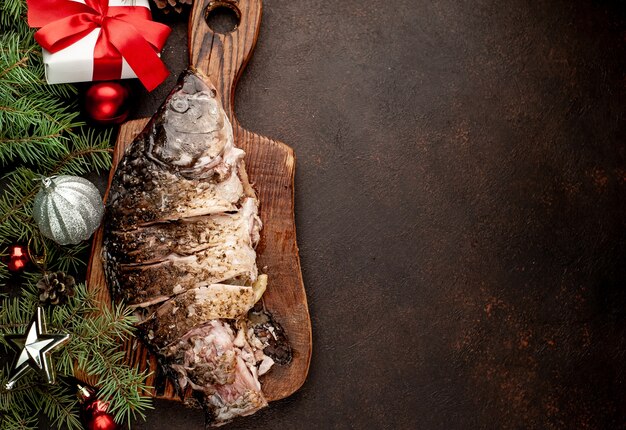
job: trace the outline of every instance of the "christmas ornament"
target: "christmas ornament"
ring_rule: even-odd
[[[120,124],[125,121],[129,114],[130,96],[130,92],[128,86],[118,82],[99,82],[91,85],[85,93],[84,106],[84,110],[92,121],[98,124],[105,125]]]
[[[19,273],[23,271],[26,265],[29,261],[27,248],[21,245],[16,244],[10,246],[8,250],[8,256],[7,267],[9,271],[15,273]]]
[[[70,338],[70,334],[49,334],[46,328],[45,315],[42,307],[37,307],[36,312],[27,329],[25,335],[5,335],[5,338],[19,354],[9,376],[9,380],[5,387],[8,391],[13,388],[18,379],[22,377],[29,369],[35,370],[51,384],[55,383],[55,374],[50,355],[52,351],[67,342]]]
[[[81,405],[81,419],[87,430],[115,430],[119,428],[118,424],[114,420],[112,415],[107,412],[109,405],[108,403],[98,399],[92,389],[85,387],[79,385],[77,395]]]
[[[167,14],[173,11],[180,13],[185,9],[192,5],[193,0],[153,0],[158,9],[162,11],[163,13]]]
[[[42,248],[43,254],[35,254],[33,251],[32,242],[32,238],[28,240],[27,249],[27,254],[30,261],[42,272],[46,272],[47,260],[47,253],[45,247]]]
[[[33,208],[33,216],[42,234],[62,245],[78,243],[89,238],[99,225],[104,213],[104,206],[98,190],[92,183],[81,177],[62,175],[42,179],[42,187],[35,198]]]
[[[39,299],[41,304],[46,305],[54,305],[63,304],[67,302],[68,297],[73,297],[75,293],[74,288],[76,284],[74,277],[73,277],[60,271],[57,272],[47,273],[36,284],[40,292]]]

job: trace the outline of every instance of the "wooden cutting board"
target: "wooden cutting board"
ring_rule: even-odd
[[[234,92],[237,81],[251,54],[258,35],[261,16],[261,0],[241,0],[217,1],[197,0],[190,18],[189,34],[190,62],[209,77],[218,91],[225,109],[233,125],[235,144],[246,152],[245,162],[249,176],[260,198],[260,214],[263,224],[260,242],[257,249],[258,266],[268,273],[269,281],[267,290],[263,297],[264,305],[284,328],[293,350],[293,362],[284,366],[274,366],[270,372],[261,378],[264,393],[269,401],[281,399],[293,393],[304,383],[308,371],[312,347],[310,319],[300,266],[294,219],[294,179],[295,159],[293,150],[285,144],[253,133],[242,128],[235,117],[233,108]],[[158,398],[179,399],[171,383],[167,381],[158,367],[156,360],[139,340],[133,338],[124,345],[128,363],[141,369],[150,369],[153,373],[148,382],[154,387],[153,394]],[[101,255],[102,228],[95,233],[87,279],[88,288],[96,293],[101,306],[110,306],[111,300],[103,271]],[[238,27],[230,33],[218,34],[211,31],[204,19],[214,7],[230,7],[240,19]],[[149,120],[141,119],[126,123],[121,127],[114,151],[113,166],[109,179],[109,187],[116,167],[128,146]]]

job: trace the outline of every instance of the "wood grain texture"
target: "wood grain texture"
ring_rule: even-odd
[[[261,0],[241,0],[237,1],[197,1],[191,15],[189,28],[190,62],[198,70],[207,75],[217,90],[233,126],[235,144],[246,151],[245,161],[248,174],[260,198],[260,216],[264,225],[257,251],[259,269],[269,274],[269,286],[263,298],[265,306],[285,329],[293,350],[293,361],[287,366],[276,366],[261,379],[264,393],[269,401],[285,398],[297,390],[306,381],[312,349],[310,320],[299,260],[294,217],[294,187],[295,157],[292,149],[283,143],[249,132],[240,126],[234,114],[233,104],[236,82],[250,56],[258,35],[261,13]],[[148,382],[155,387],[153,393],[157,398],[178,399],[170,382],[162,375],[155,359],[138,340],[132,339],[125,344],[127,362],[141,369],[149,369],[153,372]],[[102,228],[95,233],[87,278],[88,288],[95,291],[102,306],[110,306],[111,301],[104,274],[101,257]],[[238,28],[227,34],[217,34],[211,31],[205,21],[207,11],[219,6],[231,7],[241,19]],[[128,146],[146,125],[148,118],[128,122],[121,127],[115,147],[109,186],[116,167]],[[82,375],[86,382],[90,382],[86,375]]]

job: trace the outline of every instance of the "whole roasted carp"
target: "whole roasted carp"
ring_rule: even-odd
[[[266,276],[258,274],[255,249],[262,225],[258,213],[259,202],[247,176],[243,159],[245,152],[234,145],[232,127],[212,84],[197,71],[183,73],[177,85],[143,131],[131,144],[119,164],[112,180],[107,203],[103,246],[105,271],[113,298],[134,306],[140,319],[140,336],[158,356],[181,391],[190,385],[217,425],[237,416],[250,414],[267,404],[257,376],[270,368],[274,360],[263,352],[268,343],[255,335],[255,326],[245,317],[263,293]]]

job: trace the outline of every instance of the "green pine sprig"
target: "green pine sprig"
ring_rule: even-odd
[[[115,305],[110,309],[99,310],[94,293],[87,290],[83,283],[76,287],[75,295],[69,298],[66,304],[46,308],[47,331],[69,333],[71,337],[68,343],[54,354],[54,365],[61,382],[55,386],[46,385],[33,374],[20,380],[14,389],[8,391],[3,388],[8,378],[9,369],[0,369],[0,428],[20,428],[16,425],[27,425],[21,422],[13,423],[14,411],[20,411],[16,416],[37,416],[40,410],[53,428],[80,429],[79,406],[69,383],[79,372],[95,377],[99,398],[110,403],[110,411],[118,422],[125,422],[130,427],[132,420],[144,416],[146,410],[152,407],[146,382],[147,374],[125,364],[125,352],[119,349],[121,342],[133,336],[135,319],[131,309],[123,305]],[[0,303],[0,348],[5,350],[4,355],[12,350],[5,339],[4,335],[25,332],[38,304],[38,288],[32,283],[26,287],[23,295],[18,298],[4,298]]]
[[[26,10],[26,3],[22,0],[5,0],[0,3],[0,27],[8,31],[11,31],[16,33],[23,37],[30,30],[27,25],[25,20]]]
[[[71,85],[46,85],[44,78],[44,67],[41,60],[41,49],[33,39],[33,31],[26,23],[26,0],[4,0],[0,5],[0,167],[2,174],[3,191],[0,195],[0,253],[5,252],[6,247],[16,242],[31,243],[35,255],[45,255],[51,269],[69,270],[85,263],[78,258],[85,245],[61,247],[42,237],[32,218],[32,202],[39,188],[38,178],[60,174],[83,175],[89,172],[110,169],[111,155],[110,143],[111,131],[96,131],[85,127],[79,116],[75,87]],[[0,261],[0,279],[7,277],[6,264]]]
[[[111,132],[88,129],[80,119],[75,87],[71,85],[49,85],[45,83],[41,49],[33,39],[34,30],[26,25],[26,0],[1,0],[0,5],[0,173],[0,285],[6,281],[9,274],[4,259],[8,246],[15,243],[27,244],[31,253],[44,259],[44,266],[21,275],[24,286],[20,296],[14,298],[0,297],[0,349],[5,358],[11,350],[3,335],[24,332],[33,315],[38,302],[38,293],[35,283],[41,278],[41,270],[58,270],[74,273],[84,266],[88,242],[70,246],[61,246],[41,235],[32,217],[33,200],[38,192],[41,177],[64,174],[82,175],[95,171],[107,171],[111,164]],[[34,373],[26,374],[10,392],[4,389],[10,370],[8,364],[0,369],[0,430],[37,429],[42,427],[39,418],[42,413],[49,428],[81,429],[72,379],[79,371],[94,376],[100,399],[110,402],[110,410],[118,422],[130,423],[133,418],[142,417],[151,404],[146,383],[146,374],[124,364],[124,353],[119,350],[121,342],[133,335],[134,318],[129,307],[119,306],[99,311],[94,297],[84,285],[78,285],[74,296],[66,304],[46,309],[48,330],[71,333],[71,340],[55,354],[55,367],[60,380],[57,386],[45,385]]]

